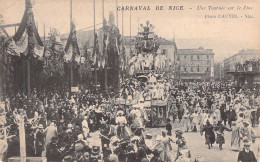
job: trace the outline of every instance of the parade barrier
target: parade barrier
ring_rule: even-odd
[[[26,162],[47,162],[47,158],[45,157],[26,157],[25,160],[26,158]],[[11,157],[13,158],[9,158],[8,161],[9,162],[21,162],[21,158],[19,157]]]

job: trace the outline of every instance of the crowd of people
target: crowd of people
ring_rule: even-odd
[[[111,93],[95,92],[86,90],[76,94],[47,92],[38,92],[34,90],[29,98],[24,94],[17,94],[6,99],[1,113],[5,112],[6,121],[1,120],[1,124],[2,128],[6,128],[6,135],[1,134],[1,158],[4,159],[20,155],[19,126],[19,121],[24,120],[25,126],[26,152],[26,156],[31,157],[37,157],[46,156],[48,161],[123,161],[134,161],[143,162],[148,161],[153,162],[190,160],[191,154],[186,144],[186,140],[182,135],[187,132],[199,132],[203,135],[205,131],[205,143],[210,149],[215,142],[219,145],[219,149],[222,149],[225,142],[224,131],[232,131],[231,145],[234,150],[247,150],[250,143],[255,143],[256,132],[251,128],[256,126],[259,122],[260,110],[260,96],[258,86],[250,90],[236,89],[233,84],[221,82],[181,83],[174,83],[170,81],[155,83],[155,87],[163,85],[164,94],[168,94],[168,115],[166,130],[154,136],[148,133],[144,134],[146,122],[150,118],[145,118],[144,112],[139,106],[129,106],[119,105],[115,102],[116,98],[125,96],[125,99],[138,99],[137,104],[141,104],[149,97],[154,98],[153,88],[154,84],[140,82],[136,80],[129,80],[122,87],[121,93],[117,95]],[[91,134],[97,131],[101,132],[99,133],[101,145],[91,145]],[[172,132],[172,123],[179,123],[183,124],[181,128],[175,130],[175,137]],[[177,145],[177,154],[173,156],[171,152],[173,142]],[[247,158],[245,153],[241,152],[239,155],[239,159]],[[195,161],[203,161],[203,157],[197,157]],[[250,153],[250,158],[256,159],[254,154]],[[158,99],[163,99],[162,96]]]

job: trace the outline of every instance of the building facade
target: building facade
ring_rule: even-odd
[[[178,49],[177,51],[176,66],[178,67],[177,74],[177,78],[182,80],[185,81],[205,81],[210,80],[214,78],[214,54],[212,49],[205,49],[202,47],[200,47],[196,49]]]
[[[256,60],[260,58],[260,50],[248,49],[246,50],[242,50],[240,51],[236,54],[224,60],[224,78],[228,80],[229,80],[233,79],[232,74],[231,76],[229,72],[235,72],[236,70],[236,66],[238,63],[243,64],[247,61],[254,60]]]
[[[218,81],[222,80],[224,77],[224,66],[223,62],[217,62],[219,63],[215,63],[214,66],[214,79]]]

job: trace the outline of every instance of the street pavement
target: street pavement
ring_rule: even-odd
[[[225,143],[222,150],[219,150],[218,144],[215,143],[211,149],[208,149],[207,145],[205,145],[205,140],[204,133],[202,137],[199,132],[188,132],[183,134],[186,140],[187,144],[187,146],[190,150],[192,158],[192,162],[194,161],[196,157],[201,156],[205,158],[207,162],[237,162],[238,153],[240,152],[231,150],[231,132],[226,131],[225,134]],[[93,133],[90,133],[91,138],[88,139],[88,140],[92,146],[95,145],[101,146],[101,142],[99,138],[99,131],[97,131]],[[161,133],[166,128],[145,128],[144,135],[148,134],[148,133],[153,135],[153,139],[155,139],[157,135]],[[251,150],[254,151],[256,158],[258,158],[257,155],[257,151],[260,146],[260,139],[258,138],[257,138],[255,143],[251,145]],[[175,143],[171,143],[171,144],[173,148],[170,152],[170,156],[171,155],[173,159],[176,155],[176,153],[177,147]],[[181,124],[177,122],[176,122],[172,124],[173,128],[173,139],[175,136],[174,131],[181,128]],[[254,128],[254,131],[257,132],[257,128]]]

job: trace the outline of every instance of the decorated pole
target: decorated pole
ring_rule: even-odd
[[[95,57],[94,56],[95,60],[94,70],[95,72],[95,90],[97,90],[97,64],[96,49],[96,36],[95,32],[96,34],[95,19],[95,0],[93,0],[93,5],[94,15],[93,13],[94,17],[94,34],[93,32],[94,36],[94,45],[93,54]]]
[[[104,31],[105,26],[104,19],[105,21],[104,10],[104,0],[102,0],[102,12],[103,26],[103,36],[102,43],[104,43],[105,29]],[[106,62],[107,60],[105,60],[105,72],[104,70],[105,74],[105,90],[107,93],[107,63]],[[103,52],[103,56],[105,54],[104,51],[105,53],[104,48],[104,46],[102,46],[103,48],[102,47]],[[106,59],[106,57],[104,58]]]
[[[14,41],[17,42],[21,40],[22,36],[25,32],[28,36],[27,56],[27,91],[28,99],[30,96],[30,59],[34,57],[35,51],[35,46],[38,45],[43,48],[43,44],[42,42],[35,24],[34,17],[32,9],[33,8],[33,4],[32,0],[25,0],[25,11],[22,20],[18,29],[13,38]],[[21,116],[19,122],[18,120],[19,129],[20,149],[21,161],[24,162],[26,161],[26,147],[25,138],[24,121],[24,117]]]
[[[132,50],[131,45],[132,41],[131,28],[131,20],[132,22],[131,17],[131,10],[130,13],[130,56],[132,56]]]
[[[123,54],[124,44],[124,12],[122,9],[122,53],[121,54],[123,57],[124,58]],[[124,70],[122,70],[122,81],[124,81]],[[122,1],[122,7],[123,5],[123,0]],[[124,69],[123,66],[122,68]]]
[[[27,28],[26,26],[28,37],[28,45],[27,62],[27,95],[29,99],[30,97],[31,86],[30,83],[31,85],[30,78],[31,78],[30,71],[30,60],[33,56],[34,52],[34,48],[35,44],[33,36],[33,22],[28,21],[30,22],[27,22]],[[32,13],[32,5],[30,0],[26,0],[26,7],[27,13],[28,15]]]
[[[72,55],[71,66],[71,70],[70,68],[71,72],[70,70],[71,74],[71,87],[73,87],[73,70],[74,62],[73,57]],[[70,30],[72,30],[72,0],[70,0]],[[73,51],[72,52],[73,54]]]

